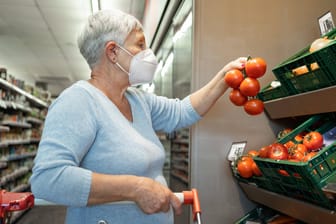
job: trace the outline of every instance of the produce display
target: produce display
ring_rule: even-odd
[[[333,184],[336,176],[336,112],[314,115],[295,128],[285,128],[277,133],[273,142],[248,150],[232,164],[232,170],[234,175],[239,182],[249,184],[282,195],[318,205],[322,207],[335,211],[336,207],[334,193],[331,197],[326,194],[326,186]],[[336,28],[322,37],[312,40],[311,44],[281,63],[272,70],[276,79],[262,90],[258,90],[256,97],[254,92],[250,90],[244,92],[241,87],[249,86],[253,81],[246,78],[259,79],[257,72],[251,76],[246,76],[247,68],[243,70],[245,85],[237,87],[241,94],[235,91],[233,99],[241,97],[241,101],[237,103],[230,98],[231,102],[238,106],[245,106],[250,99],[257,98],[265,102],[276,99],[336,85]],[[272,85],[275,81],[281,85]],[[305,119],[300,116],[296,119]]]
[[[301,93],[335,85],[336,83],[336,38],[336,29],[335,29],[322,37],[315,39],[306,47],[272,69],[276,79],[262,89],[258,94],[258,98],[264,102]]]
[[[240,182],[252,183],[261,188],[291,197],[296,198],[320,205],[326,208],[333,208],[333,204],[323,191],[322,189],[326,184],[329,178],[336,175],[336,115],[332,113],[316,115],[312,116],[295,128],[285,128],[277,133],[275,141],[267,145],[262,146],[258,149],[251,149],[247,151],[233,163],[232,169],[234,174]]]
[[[274,68],[272,70],[277,80],[280,81],[282,87],[288,95],[293,95],[326,87],[335,85],[336,83],[336,42],[336,28],[322,37],[312,40],[310,44],[284,61]]]
[[[224,80],[227,84],[232,89],[229,95],[229,98],[232,103],[237,106],[243,106],[246,113],[250,115],[256,115],[261,114],[264,110],[264,105],[262,101],[256,97],[260,90],[260,84],[258,78],[262,77],[265,74],[267,67],[265,60],[259,57],[251,58],[249,57],[247,61],[243,70],[233,69],[229,71],[225,74]]]
[[[284,160],[292,162],[306,162],[310,160],[322,149],[323,145],[323,135],[317,131],[311,131],[307,133],[301,133],[295,136],[295,140],[286,142],[284,144],[277,142],[262,147],[258,150],[250,150],[240,158],[238,159],[237,164],[237,168],[238,174],[244,178],[248,178],[254,175],[258,176],[262,175],[261,171],[253,172],[253,166],[257,166],[253,159],[253,157],[265,158],[269,159],[278,160]],[[280,139],[291,132],[291,129],[287,128],[278,132],[278,139]]]

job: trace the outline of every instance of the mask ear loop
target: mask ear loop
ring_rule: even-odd
[[[118,44],[116,44],[117,46],[123,50],[128,54],[133,57],[135,56],[127,50],[125,48]]]
[[[125,70],[118,62],[114,63],[116,64],[118,68],[128,75],[130,75],[130,73]]]
[[[125,70],[118,62],[114,63],[118,66],[117,67],[129,76],[130,74],[127,70],[126,72],[126,68]],[[123,50],[128,54],[133,57],[135,56],[133,55],[127,50],[118,44],[116,44],[119,48]]]

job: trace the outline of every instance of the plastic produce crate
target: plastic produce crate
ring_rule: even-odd
[[[272,87],[270,83],[259,92],[257,96],[260,100],[265,101],[267,101],[280,98],[285,97],[290,95],[290,93],[285,87],[281,85],[276,87]]]
[[[279,213],[267,207],[265,207],[260,206],[255,208],[246,214],[238,220],[235,221],[234,224],[239,224],[258,223],[269,223],[267,222]]]
[[[314,90],[334,85],[336,84],[336,41],[332,41],[329,45],[323,48],[312,53],[309,52],[310,45],[300,51],[289,58],[279,65],[272,69],[274,74],[284,87],[289,93],[290,95],[294,95],[300,93]],[[308,72],[300,75],[295,74],[294,70],[301,67],[305,67]],[[325,35],[331,39],[334,39],[336,36],[336,28]],[[318,68],[316,70],[311,66],[318,64]]]
[[[257,183],[256,185],[268,190],[291,197],[304,200],[321,206],[330,209],[335,209],[333,204],[322,190],[322,186],[326,185],[328,179],[336,175],[336,142],[333,143],[321,149],[317,154],[317,155],[307,162],[293,162],[285,160],[278,160],[266,159],[255,157],[254,159],[263,174],[263,177],[267,179],[267,184],[261,185],[263,184]],[[329,114],[327,115],[317,115],[310,118],[300,125],[287,135],[278,141],[281,143],[285,143],[290,140],[293,140],[296,135],[302,132],[316,130],[323,134],[335,126],[335,118],[333,114]]]

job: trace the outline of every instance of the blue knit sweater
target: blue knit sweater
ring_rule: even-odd
[[[174,99],[169,99],[144,92],[138,89],[130,87],[126,92],[126,96],[130,103],[133,117],[133,122],[128,121],[111,101],[99,90],[86,81],[79,81],[64,91],[52,104],[49,109],[30,181],[32,190],[36,198],[40,198],[60,204],[68,206],[67,212],[66,223],[77,224],[91,224],[96,223],[100,220],[104,220],[110,224],[128,224],[133,223],[142,224],[173,224],[173,218],[172,210],[167,213],[159,213],[151,215],[144,214],[135,204],[127,204],[119,205],[107,204],[96,206],[86,206],[90,190],[92,172],[111,174],[125,174],[149,177],[161,183],[166,185],[162,170],[165,158],[164,149],[157,136],[156,131],[172,132],[177,129],[191,125],[201,118],[192,106],[188,97],[182,100]]]

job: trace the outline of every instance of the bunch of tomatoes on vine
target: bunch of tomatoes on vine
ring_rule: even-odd
[[[267,159],[289,161],[294,163],[305,162],[310,160],[315,157],[322,148],[324,142],[323,135],[317,131],[301,132],[291,140],[283,144],[278,142],[275,142],[269,145],[262,147],[258,150],[251,149],[236,161],[236,169],[239,175],[244,178],[249,178],[253,176],[262,176],[262,172],[261,172],[253,158],[256,157]],[[293,129],[286,128],[278,133],[278,139],[280,139],[284,136],[290,133]],[[286,170],[279,170],[279,175],[288,175]]]
[[[234,69],[231,70],[226,73],[224,79],[228,86],[232,88],[230,93],[229,98],[232,103],[237,106],[243,106],[246,113],[250,115],[258,115],[264,111],[264,104],[261,100],[257,98],[257,94],[259,93],[260,89],[260,84],[258,79],[264,75],[266,71],[267,65],[265,60],[259,57],[253,58],[249,57],[243,69],[242,70]]]

